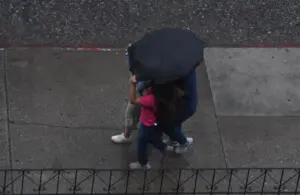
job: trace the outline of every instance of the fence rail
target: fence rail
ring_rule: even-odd
[[[129,194],[133,195],[144,194],[153,194],[157,195],[162,194],[188,194],[192,195],[201,194],[300,194],[299,186],[300,174],[300,169],[279,168],[261,169],[251,169],[169,169],[141,171],[136,171],[112,169],[101,170],[93,169],[68,169],[52,170],[48,169],[16,170],[0,170],[0,186],[1,194],[31,195],[36,194],[100,194],[104,195]]]

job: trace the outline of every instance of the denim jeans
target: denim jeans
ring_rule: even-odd
[[[168,136],[169,136],[170,140],[178,142],[180,144],[185,144],[187,141],[186,137],[183,132],[182,129],[182,123],[189,118],[195,113],[194,110],[190,110],[186,109],[185,111],[186,111],[183,116],[180,120],[181,121],[176,122],[174,127],[173,128],[165,129],[161,130]]]
[[[141,123],[140,126],[138,133],[138,142],[137,146],[138,146],[137,150],[138,154],[138,162],[142,165],[143,165],[147,164],[148,160],[148,143],[152,144],[154,147],[162,152],[164,152],[166,148],[167,145],[163,142],[162,138],[162,134],[163,132],[156,126],[146,126]]]
[[[186,108],[186,112],[183,116],[180,121],[178,121],[173,129],[169,129],[164,131],[166,135],[170,136],[169,137],[172,141],[176,141],[180,144],[185,144],[187,142],[186,137],[183,132],[182,129],[182,123],[186,121],[189,118],[195,113],[195,110],[193,109],[187,110]]]

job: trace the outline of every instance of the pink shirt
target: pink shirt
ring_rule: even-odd
[[[156,123],[156,118],[155,114],[156,110],[155,98],[153,94],[148,94],[140,97],[141,107],[141,116],[140,118],[143,125],[148,126],[154,126],[155,121]]]

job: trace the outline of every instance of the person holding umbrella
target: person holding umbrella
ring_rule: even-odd
[[[126,107],[125,114],[125,119],[124,130],[125,131],[120,134],[114,135],[111,137],[112,142],[117,143],[131,143],[132,139],[131,135],[133,130],[137,129],[138,128],[138,124],[140,120],[140,115],[141,109],[140,105],[132,104],[129,101]],[[147,81],[142,82],[142,81],[136,83],[136,93],[138,97],[142,96],[144,92],[145,88],[146,90],[151,82]],[[126,52],[124,56],[128,56],[128,52]],[[131,77],[133,76],[131,73],[130,80],[131,82]],[[127,46],[129,47],[132,45],[130,44]],[[127,60],[127,65],[128,63],[128,58]]]
[[[182,123],[189,118],[196,112],[197,104],[197,92],[196,77],[196,73],[194,69],[189,74],[181,79],[183,87],[182,88],[184,96],[184,108],[182,114],[182,116],[178,119],[176,124],[171,128],[167,129],[163,129],[162,132],[164,132],[168,135],[173,135],[171,140],[164,140],[164,143],[174,146],[173,151],[180,154],[185,152],[190,144],[193,142],[193,139],[185,136],[182,130]],[[131,134],[133,129],[136,128],[139,121],[140,113],[141,109],[139,104],[133,104],[129,102],[126,109],[125,114],[125,129],[123,133],[115,135],[111,138],[114,143],[130,143],[132,140]],[[137,97],[141,97],[144,92],[143,91],[151,84],[148,82],[145,83],[143,82],[135,84]],[[173,134],[174,130],[176,135]]]
[[[197,98],[196,71],[197,66],[203,61],[204,46],[204,42],[198,38],[192,31],[175,28],[165,28],[154,31],[147,34],[141,39],[128,48],[130,71],[136,75],[136,79],[139,81],[151,80],[156,84],[162,84],[178,80],[179,79],[183,79],[184,93],[184,108],[182,114],[176,121],[172,128],[162,130],[170,137],[171,142],[178,142],[180,145],[175,147],[175,152],[180,153],[184,153],[193,140],[191,139],[187,139],[182,131],[182,123],[193,115],[196,111],[198,99]]]
[[[147,149],[148,143],[152,144],[152,145],[163,153],[163,155],[168,151],[173,151],[173,147],[167,145],[162,139],[163,129],[173,129],[175,122],[182,111],[184,104],[183,98],[184,94],[182,87],[183,79],[180,79],[176,81],[163,84],[156,84],[152,83],[145,91],[144,95],[140,97],[136,97],[136,85],[137,81],[134,75],[131,80],[130,93],[130,104],[141,106],[141,121],[138,133],[138,146],[137,151],[138,161],[130,163],[129,166],[132,169],[148,169],[151,167],[148,163],[147,153]],[[175,131],[170,131],[168,135],[174,139],[176,139],[177,136]]]

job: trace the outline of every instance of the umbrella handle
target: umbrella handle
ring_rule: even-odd
[[[129,47],[128,45],[127,51],[128,61],[127,59],[129,67],[129,71],[133,74],[134,74],[132,70],[133,56],[133,49],[131,45]]]

